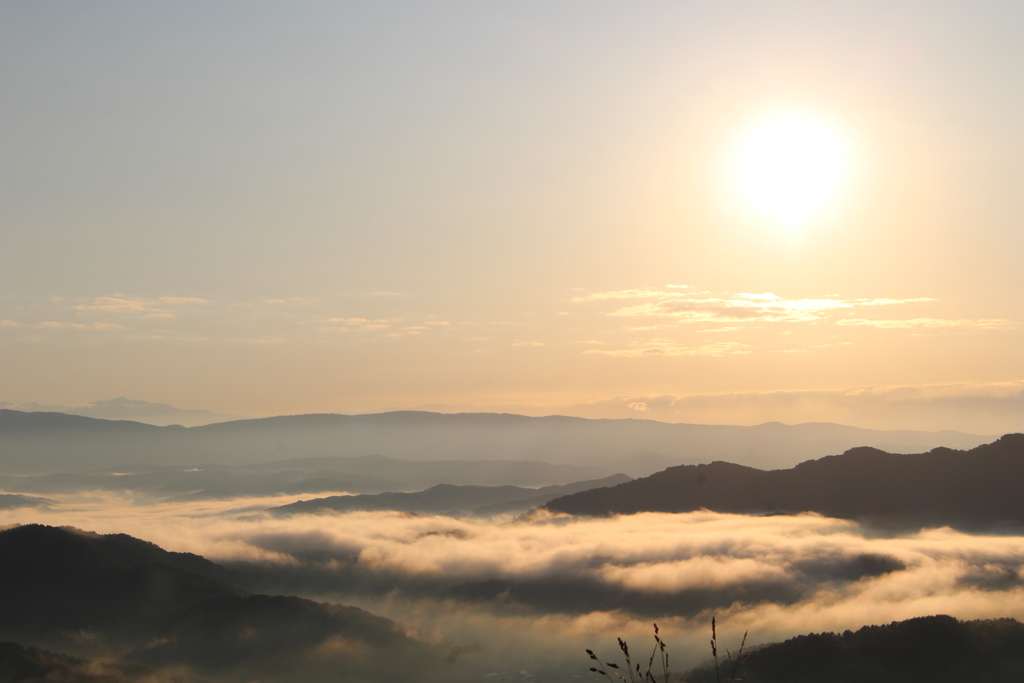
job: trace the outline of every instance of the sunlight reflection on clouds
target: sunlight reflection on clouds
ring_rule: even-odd
[[[514,646],[549,652],[619,635],[646,638],[652,618],[673,634],[683,651],[699,657],[704,628],[712,613],[729,624],[749,628],[756,643],[810,631],[855,629],[863,625],[944,612],[960,618],[1024,617],[1024,537],[1013,535],[971,535],[943,527],[905,534],[879,534],[854,523],[813,515],[754,517],[703,512],[676,514],[649,513],[609,518],[572,518],[539,512],[525,518],[464,519],[394,512],[358,512],[278,518],[259,511],[263,507],[289,502],[296,497],[133,505],[129,499],[99,493],[39,510],[0,511],[0,524],[38,522],[74,526],[104,533],[123,532],[157,543],[166,549],[198,553],[220,562],[242,562],[262,566],[267,576],[287,571],[292,578],[308,576],[303,592],[310,597],[351,603],[411,624],[413,628],[467,641],[487,637]],[[458,588],[496,581],[508,588],[491,596],[465,597]]]

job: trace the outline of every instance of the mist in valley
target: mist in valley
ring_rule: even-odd
[[[749,643],[775,642],[806,632],[847,630],[929,614],[948,614],[964,620],[1024,615],[1024,540],[1014,534],[968,534],[944,527],[897,534],[817,515],[744,516],[704,512],[677,514],[646,513],[606,518],[577,518],[539,510],[518,517],[468,518],[379,511],[272,516],[264,509],[293,499],[281,497],[136,505],[130,497],[98,493],[67,496],[42,509],[0,510],[0,524],[39,523],[135,536],[168,550],[195,553],[229,568],[251,592],[296,595],[318,601],[354,605],[401,623],[415,639],[447,653],[441,670],[454,677],[523,670],[565,676],[588,669],[584,647],[613,651],[616,636],[638,645],[651,640],[651,622],[657,622],[670,646],[676,671],[706,661],[710,617],[716,616],[723,639],[737,639],[749,629]]]

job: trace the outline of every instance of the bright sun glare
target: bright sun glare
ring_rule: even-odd
[[[836,196],[847,168],[847,151],[839,133],[824,121],[807,114],[792,112],[779,112],[762,119],[750,128],[740,142],[734,165],[734,177],[739,193],[755,212],[785,227],[793,228],[802,226],[813,216],[824,210]]]

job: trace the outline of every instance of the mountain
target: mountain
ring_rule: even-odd
[[[407,486],[404,490],[419,490],[441,483],[484,486],[510,485],[527,487],[566,484],[581,480],[607,476],[613,473],[602,468],[584,464],[556,464],[531,460],[516,460],[496,459],[480,460],[468,459],[458,460],[404,459],[374,454],[363,456],[335,456],[296,458],[246,466],[240,469],[257,472],[287,469],[308,472],[336,472],[351,476],[384,477],[405,482]]]
[[[591,515],[623,514],[647,511],[682,512],[701,509],[737,513],[815,512],[831,517],[926,525],[988,526],[997,523],[1024,524],[1024,434],[1012,434],[965,452],[941,447],[921,454],[893,454],[867,447],[853,448],[845,453],[804,462],[791,469],[767,471],[725,462],[668,468],[662,472],[607,489],[586,491],[552,500],[545,506],[552,511]]]
[[[164,467],[149,465],[122,466],[116,471],[73,472],[36,475],[0,475],[0,490],[27,494],[57,494],[96,490],[130,492],[133,496],[166,501],[314,493],[369,493],[417,491],[443,483],[484,486],[513,485],[535,487],[590,479],[608,474],[599,468],[528,461],[410,461],[380,456],[340,457],[334,456],[283,460],[246,466],[213,465]],[[33,504],[26,495],[9,501],[11,506]],[[0,494],[0,508],[6,499]]]
[[[291,458],[380,455],[409,460],[530,460],[602,468],[601,476],[618,471],[641,477],[669,465],[727,459],[758,467],[787,467],[806,459],[865,445],[897,452],[914,452],[939,446],[969,448],[985,442],[988,438],[953,432],[876,431],[831,424],[786,425],[770,423],[753,427],[671,424],[647,420],[594,420],[557,416],[537,418],[503,414],[444,414],[408,411],[365,415],[304,415],[233,421],[188,428],[177,426],[158,427],[137,422],[101,420],[58,413],[37,413],[0,409],[0,473],[29,474],[92,470],[134,464],[189,467],[199,464],[244,465]]]
[[[999,681],[1024,680],[1024,625],[1013,619],[961,621],[949,616],[940,615],[916,618],[880,626],[866,626],[854,632],[809,634],[753,650],[738,671],[738,677],[746,683],[861,683],[963,683],[967,681]],[[687,672],[683,678],[689,683],[714,683],[728,678],[732,671],[732,663],[724,663],[721,669],[723,676],[717,676],[713,664]]]
[[[237,595],[212,599],[175,611],[153,638],[128,654],[127,660],[169,669],[184,664],[214,680],[273,681],[399,680],[399,676],[414,668],[417,658],[426,664],[439,658],[428,647],[410,639],[395,622],[354,607],[326,604],[291,596]],[[338,675],[343,668],[346,676]]]
[[[334,472],[327,470],[308,472],[292,469],[254,471],[220,466],[157,468],[143,466],[132,472],[81,472],[23,476],[0,475],[0,490],[25,493],[62,494],[92,491],[130,492],[138,500],[176,501],[290,494],[340,492],[374,492],[415,489],[417,485],[380,477]],[[18,496],[19,507],[29,505],[29,496]],[[0,509],[4,508],[4,496],[0,493]]]
[[[528,510],[546,503],[555,498],[590,489],[613,486],[631,480],[628,476],[621,474],[598,480],[578,482],[566,485],[541,487],[536,489],[513,486],[480,486],[441,484],[420,492],[408,493],[387,492],[373,495],[335,496],[298,502],[270,509],[275,514],[295,514],[334,511],[375,510],[390,510],[425,513],[460,515],[485,515]]]
[[[45,682],[60,683],[156,683],[189,683],[196,680],[192,677],[179,673],[163,672],[139,664],[114,662],[98,662],[70,656],[35,647],[25,647],[16,643],[0,642],[0,681],[7,683],[41,683]]]
[[[228,571],[196,555],[167,552],[154,545],[123,535],[99,535],[68,528],[58,528],[39,525],[23,525],[0,531],[0,639],[17,640],[58,636],[57,645],[67,646],[58,635],[84,629],[102,632],[112,645],[131,640],[138,631],[155,628],[166,612],[209,598],[233,594],[237,590],[227,582],[231,575]]]
[[[247,594],[235,573],[195,555],[171,552],[123,534],[103,535],[67,528],[27,525],[0,530],[0,640],[68,652],[70,658],[10,644],[0,645],[0,669],[34,667],[59,673],[79,668],[78,656],[124,665],[98,681],[134,680],[130,662],[225,681],[277,681],[394,680],[403,671],[443,660],[443,652],[410,638],[398,624],[354,607],[320,603],[296,597]],[[92,680],[84,677],[51,680]]]
[[[28,412],[55,412],[109,420],[130,420],[155,425],[171,425],[196,426],[238,419],[238,416],[218,414],[202,409],[183,409],[162,403],[156,403],[119,397],[113,399],[96,401],[88,404],[77,406],[58,406],[41,404],[33,402],[18,404],[0,401],[0,408],[5,408]]]

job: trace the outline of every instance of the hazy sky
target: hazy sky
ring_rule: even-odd
[[[363,412],[412,407],[553,412],[711,422],[828,419],[855,424],[1008,431],[1024,413],[1024,5],[1019,2],[519,2],[513,3],[3,2],[0,21],[0,400],[70,405],[123,395],[225,413]],[[841,177],[821,210],[794,227],[757,212],[738,193],[730,165],[745,134],[778,112],[794,113],[827,126],[842,149]],[[910,396],[905,420],[877,405],[862,409],[863,396]],[[926,410],[938,397],[946,402],[942,414]],[[975,417],[1005,415],[985,428]]]

